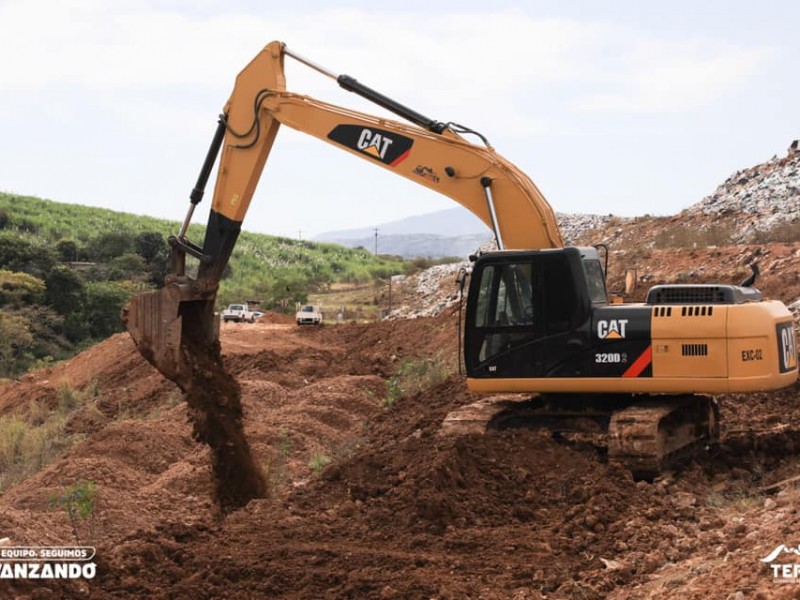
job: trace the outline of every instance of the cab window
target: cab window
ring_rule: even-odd
[[[589,295],[592,303],[607,303],[607,293],[602,268],[598,260],[584,260],[583,265],[588,287]]]

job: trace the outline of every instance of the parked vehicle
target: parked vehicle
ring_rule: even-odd
[[[307,304],[303,305],[297,304],[296,321],[298,325],[304,325],[308,324],[313,325],[318,325],[322,323],[323,319],[323,314],[319,305]]]
[[[223,311],[222,316],[223,322],[233,321],[236,322],[245,322],[254,323],[256,316],[256,312],[250,310],[248,304],[231,304]]]

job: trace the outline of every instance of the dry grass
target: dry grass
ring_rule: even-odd
[[[57,410],[50,410],[42,403],[32,401],[26,409],[0,417],[0,493],[36,473],[62,455],[75,443],[84,438],[83,434],[71,433],[66,432],[66,424],[75,413],[84,409],[95,409],[94,401],[99,395],[96,383],[92,382],[82,390],[75,390],[65,383],[59,389]]]

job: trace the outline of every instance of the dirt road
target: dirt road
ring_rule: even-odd
[[[16,545],[58,545],[76,543],[66,513],[50,508],[50,497],[79,480],[95,481],[100,493],[91,543],[97,547],[97,577],[69,583],[0,581],[0,597],[190,598],[735,598],[800,597],[800,584],[775,584],[769,565],[759,561],[779,545],[798,547],[800,530],[795,483],[779,483],[800,474],[800,417],[797,388],[766,395],[721,398],[724,443],[654,483],[635,483],[627,472],[610,465],[596,448],[560,443],[540,432],[519,430],[450,438],[437,434],[447,412],[474,400],[459,375],[441,376],[455,364],[456,328],[452,315],[438,318],[300,329],[289,323],[225,324],[221,335],[225,366],[240,382],[246,435],[269,484],[269,494],[222,518],[215,503],[209,451],[195,442],[179,391],[142,360],[125,334],[118,335],[64,364],[0,387],[0,414],[29,410],[33,401],[57,409],[59,389],[93,387],[97,394],[68,421],[69,431],[86,437],[62,458],[0,496],[0,535]],[[433,388],[386,402],[396,371],[424,363],[437,372]]]

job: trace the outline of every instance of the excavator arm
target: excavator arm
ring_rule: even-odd
[[[191,198],[191,206],[179,234],[171,238],[171,275],[164,290],[134,297],[123,313],[123,318],[141,353],[168,377],[176,381],[188,375],[181,352],[181,344],[208,346],[217,340],[218,324],[213,311],[217,287],[227,264],[281,124],[310,135],[455,200],[493,229],[500,249],[554,248],[563,246],[553,210],[529,177],[495,151],[479,133],[482,143],[471,143],[461,134],[476,133],[455,124],[435,122],[344,75],[337,76],[288,50],[282,42],[270,42],[237,76],[234,89],[219,120],[218,127]],[[284,60],[287,55],[337,80],[340,85],[411,121],[404,123],[351,110],[286,90]],[[205,186],[220,150],[219,167],[204,242],[200,247],[187,240],[186,234],[194,209],[203,196]],[[200,261],[196,280],[185,276],[185,262],[187,253]]]

